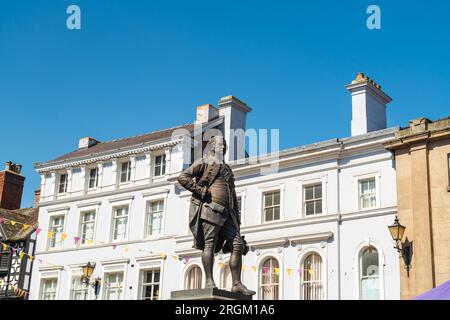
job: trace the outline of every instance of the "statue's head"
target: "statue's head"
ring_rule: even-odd
[[[205,154],[211,157],[213,157],[217,160],[223,162],[223,160],[227,150],[227,146],[226,141],[223,136],[215,136],[211,137],[207,144],[205,148]]]

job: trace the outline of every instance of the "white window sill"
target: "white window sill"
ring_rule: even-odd
[[[379,209],[381,207],[379,206],[372,206],[374,207],[359,208],[358,210],[361,212],[370,211],[375,209]]]

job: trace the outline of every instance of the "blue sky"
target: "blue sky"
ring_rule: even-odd
[[[388,126],[407,125],[408,120],[424,116],[434,119],[450,116],[449,102],[450,98],[450,5],[448,1],[435,0],[421,1],[344,0],[338,1],[233,1],[146,1],[130,0],[12,1],[0,0],[0,162],[11,160],[22,164],[27,180],[22,206],[32,206],[34,190],[40,185],[32,163],[45,161],[77,148],[79,137],[91,136],[103,141],[147,132],[194,121],[196,106],[205,103],[216,104],[220,97],[231,94],[247,102],[253,109],[248,122],[250,128],[280,128],[280,147],[285,148],[350,135],[351,106],[350,97],[344,86],[352,80],[358,71],[362,71],[379,83],[394,100],[388,107]],[[72,3],[81,7],[82,30],[69,31],[66,27],[66,9]],[[379,4],[382,14],[382,30],[366,29],[366,9],[371,4]]]

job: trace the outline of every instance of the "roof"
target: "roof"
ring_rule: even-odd
[[[152,132],[127,138],[117,139],[104,142],[100,142],[88,148],[78,149],[41,164],[38,165],[45,165],[74,159],[82,157],[91,156],[105,153],[127,147],[137,146],[143,144],[151,143],[170,138],[173,131],[181,129],[185,129],[191,132],[194,130],[194,123],[188,124]]]
[[[38,226],[38,208],[28,208],[12,210],[4,209],[0,208],[0,217],[5,219],[14,221],[19,222],[14,225],[4,222],[0,224],[0,231],[5,239],[5,240],[12,241],[22,240],[28,237],[32,233],[33,233]],[[24,230],[23,228],[23,223],[31,226]]]

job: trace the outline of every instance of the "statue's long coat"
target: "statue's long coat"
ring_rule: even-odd
[[[201,159],[194,162],[189,168],[182,172],[178,178],[180,185],[193,193],[190,201],[189,218],[189,226],[194,238],[194,243],[193,248],[204,250],[204,243],[203,232],[201,224],[201,219],[209,221],[215,221],[210,215],[215,214],[204,207],[203,197],[202,193],[205,186],[208,187],[212,184],[219,173],[221,164],[203,159]],[[238,205],[234,184],[234,176],[226,177],[227,178],[232,190],[234,202],[234,209],[238,223],[240,225],[240,221]],[[215,252],[219,252],[224,245],[224,239],[220,236],[215,249]],[[228,166],[226,163],[222,165]]]

